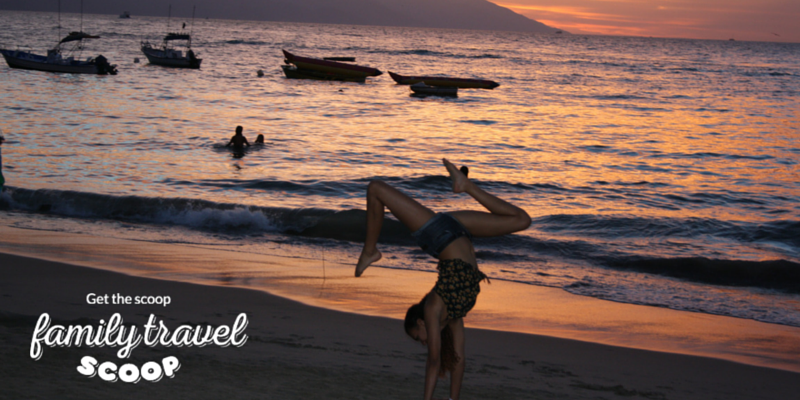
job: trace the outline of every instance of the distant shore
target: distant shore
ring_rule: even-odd
[[[513,12],[506,8],[489,2],[471,2],[463,3],[459,13],[453,13],[449,3],[437,1],[403,0],[379,4],[369,1],[361,1],[346,7],[322,8],[312,1],[298,0],[292,3],[274,3],[270,2],[246,4],[236,0],[223,4],[208,3],[195,9],[193,3],[178,0],[171,9],[171,18],[194,18],[194,9],[198,21],[211,18],[216,19],[294,23],[312,23],[417,28],[462,29],[516,31],[538,33],[554,33],[561,30]],[[162,3],[146,0],[137,4],[135,10],[129,13],[125,20],[144,17],[155,18],[167,18]],[[65,13],[78,13],[97,14],[121,19],[120,13],[124,10],[101,5],[96,5],[85,9],[67,3],[61,11]],[[58,12],[57,8],[49,4],[17,3],[5,5],[7,11],[36,12]],[[423,6],[425,13],[412,12]],[[352,7],[357,7],[359,12],[353,12]]]
[[[56,398],[66,393],[84,398],[160,397],[169,392],[171,398],[293,398],[329,397],[406,399],[420,396],[425,356],[423,348],[405,336],[397,319],[361,315],[311,306],[259,291],[158,280],[8,254],[0,254],[0,292],[4,293],[0,316],[3,339],[1,375],[8,384],[0,398]],[[467,334],[468,363],[463,398],[593,398],[616,395],[655,398],[707,399],[792,398],[800,387],[798,373],[709,358],[633,349],[546,336],[469,328]],[[45,348],[43,357],[36,362],[29,357],[31,334],[39,316],[46,311],[58,325],[89,324],[119,312],[128,324],[142,325],[152,312],[172,327],[182,324],[230,325],[241,312],[249,315],[248,340],[243,347],[164,348],[139,346],[128,361],[136,365],[172,355],[180,358],[182,366],[173,379],[131,385],[81,376],[76,370],[83,355],[119,362],[115,348]],[[633,343],[657,342],[659,330],[664,338],[683,336],[677,323],[695,323],[702,327],[728,328],[729,332],[708,332],[707,336],[722,335],[724,340],[697,344],[734,352],[729,341],[753,335],[751,323],[769,329],[775,346],[789,346],[783,352],[798,351],[797,329],[734,319],[605,302],[591,298],[589,304],[546,289],[537,299],[548,304],[530,306],[539,312],[560,302],[575,313],[572,327],[562,320],[563,337],[572,337],[587,325],[596,324],[595,341],[628,335]],[[395,316],[422,288],[407,288],[433,278],[431,274],[375,268],[358,280],[344,275],[346,266],[328,266],[327,275],[328,292],[314,294],[304,275],[302,260],[282,259],[283,264],[295,264],[296,278],[274,274],[284,292],[295,292],[295,298],[331,308],[360,308],[363,313]],[[159,260],[150,267],[156,272],[160,257],[186,258],[193,252],[192,262],[214,264],[213,250],[108,239],[41,231],[35,233],[45,241],[51,258],[86,258],[115,269],[147,259]],[[468,326],[506,324],[520,316],[522,299],[512,283],[494,281],[483,290],[476,313],[468,318]],[[85,297],[90,293],[119,293],[131,295],[170,295],[171,305],[89,305]],[[22,230],[4,227],[0,232],[1,249],[8,252],[13,241],[28,243],[14,248],[19,252],[40,246]],[[523,328],[532,330],[537,324],[550,335],[557,336],[558,309]],[[447,397],[447,381],[440,381],[436,397]],[[630,318],[656,315],[639,326],[631,324]],[[269,270],[279,259],[258,259]],[[739,350],[745,352],[754,342],[743,342]],[[89,257],[78,250],[94,248]],[[131,248],[148,249],[134,256]],[[408,281],[406,273],[422,277]],[[686,336],[700,335],[688,328]],[[786,362],[772,361],[786,369]],[[371,308],[365,298],[375,303]]]

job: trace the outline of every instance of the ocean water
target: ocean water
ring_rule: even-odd
[[[531,228],[518,234],[476,241],[480,266],[491,278],[561,288],[572,293],[605,299],[800,326],[800,44],[662,39],[379,27],[137,17],[125,21],[113,16],[0,11],[0,42],[4,48],[28,48],[42,53],[70,30],[83,30],[103,37],[87,44],[81,57],[103,54],[120,69],[117,76],[77,76],[0,68],[0,126],[7,140],[2,149],[6,189],[0,202],[1,223],[24,228],[87,233],[138,240],[220,246],[246,252],[288,255],[354,263],[360,250],[367,183],[374,179],[384,179],[436,211],[481,208],[469,196],[452,194],[441,157],[470,167],[470,177],[489,191],[526,209],[534,220]],[[502,86],[493,90],[460,90],[458,98],[416,97],[385,74],[361,84],[286,79],[281,72],[282,48],[302,56],[355,56],[359,64],[408,75],[444,75],[495,80]],[[201,70],[177,70],[148,65],[138,46],[141,40],[155,41],[184,22],[192,29],[194,51],[204,60]],[[385,226],[380,267],[434,271],[435,263],[415,247],[399,223]],[[251,141],[261,132],[267,143],[235,154],[224,146],[238,124]]]

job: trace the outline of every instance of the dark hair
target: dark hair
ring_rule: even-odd
[[[449,326],[446,326],[441,332],[441,353],[440,376],[444,376],[447,371],[452,372],[460,359],[455,351],[453,333]],[[424,320],[424,308],[427,296],[420,301],[420,302],[409,307],[404,322],[404,326],[406,333],[410,336],[410,330],[418,326],[418,320]],[[431,335],[430,330],[427,335]]]
[[[424,320],[424,306],[425,298],[421,302],[413,305],[408,309],[404,322],[404,326],[406,333],[410,335],[410,330],[417,326],[417,320],[421,319]]]
[[[243,127],[241,126],[237,126],[236,129],[236,133],[241,133],[243,129]]]

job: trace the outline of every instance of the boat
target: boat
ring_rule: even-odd
[[[182,32],[167,33],[164,37],[160,46],[156,46],[147,41],[141,41],[141,50],[147,58],[150,64],[176,68],[184,68],[199,69],[203,60],[198,58],[191,48],[191,33],[187,33],[183,31],[187,25],[183,22]],[[176,41],[183,42],[183,47],[185,51],[177,49],[171,44]],[[168,10],[167,30],[169,31],[169,22],[171,19],[171,4]],[[193,25],[195,9],[193,7],[191,31],[193,29]]]
[[[3,56],[10,67],[14,68],[52,72],[107,75],[105,74],[117,75],[116,65],[111,65],[105,57],[101,55],[84,60],[76,59],[75,54],[83,50],[83,40],[100,38],[83,32],[72,32],[58,42],[55,47],[47,51],[47,56],[35,54],[29,51],[0,49]],[[68,44],[73,46],[69,49],[64,49]]]
[[[499,86],[499,83],[489,80],[432,76],[404,76],[390,71],[389,74],[398,84],[411,85],[419,82],[423,82],[430,86],[445,87],[469,88],[493,89]]]
[[[298,56],[282,49],[284,55],[286,64],[294,64],[298,70],[305,71],[312,71],[332,75],[337,75],[343,78],[364,78],[372,76],[378,76],[383,73],[375,68],[335,61]]]
[[[306,70],[300,69],[293,65],[286,64],[281,66],[287,78],[294,79],[305,79],[326,80],[335,81],[358,82],[364,83],[367,76],[347,76],[312,70]]]
[[[411,92],[413,90],[414,94],[423,95],[448,96],[456,97],[457,95],[458,87],[448,87],[434,86],[428,85],[424,82],[418,82],[410,85]]]
[[[147,58],[150,64],[178,68],[191,68],[196,69],[200,68],[202,59],[197,58],[191,47],[191,35],[187,33],[168,33],[163,39],[162,44],[157,47],[146,41],[141,42],[141,50]],[[172,46],[172,41],[185,41],[186,54],[181,50],[177,49]]]
[[[130,13],[127,11],[123,11],[119,16],[120,19],[130,19],[131,17]]]

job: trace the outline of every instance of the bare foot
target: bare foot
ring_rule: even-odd
[[[355,276],[360,277],[367,268],[373,263],[383,258],[381,252],[376,249],[373,253],[369,254],[364,251],[362,251],[357,264],[355,272]]]
[[[458,169],[448,160],[443,158],[443,163],[448,171],[453,182],[453,192],[458,193],[465,192],[470,182],[466,175]]]

